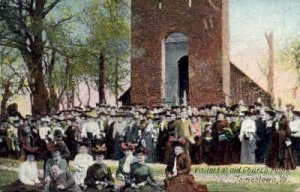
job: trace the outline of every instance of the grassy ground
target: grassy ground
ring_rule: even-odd
[[[254,184],[234,183],[236,184],[228,183],[220,183],[208,182],[210,183],[206,183],[208,187],[209,191],[218,192],[294,192],[298,185],[296,184]]]
[[[4,186],[5,186],[15,181],[17,177],[17,172],[13,171],[11,171],[1,170],[0,173],[0,189]]]
[[[287,192],[294,191],[300,186],[299,169],[298,170],[286,172],[287,171],[280,171],[276,172],[261,165],[240,165],[220,166],[216,166],[198,165],[193,167],[192,172],[195,176],[196,180],[207,185],[210,191],[231,192],[237,192],[241,191],[246,192],[267,192],[272,191]],[[261,183],[250,180],[238,181],[233,181],[234,177],[233,172],[237,173],[238,169],[239,170],[238,174],[244,177],[255,177],[259,176],[268,177],[276,177],[280,175],[286,176],[288,178],[285,182],[281,183],[275,183],[269,182]],[[17,179],[17,175],[16,171],[4,170],[0,170],[0,188],[13,182]],[[152,169],[155,177],[161,185],[163,182],[165,165],[159,164],[151,164]],[[6,167],[17,168],[21,161],[2,158],[0,158],[0,167]],[[113,173],[115,173],[117,166],[117,162],[113,161],[105,161],[111,168]],[[38,167],[42,169],[42,162],[38,161]],[[263,171],[258,174],[256,173],[259,171]]]

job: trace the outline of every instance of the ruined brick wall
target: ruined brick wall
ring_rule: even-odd
[[[192,6],[189,8],[189,0],[162,0],[160,9],[158,0],[132,0],[132,47],[143,53],[142,57],[133,57],[131,60],[131,104],[137,104],[154,105],[163,102],[164,89],[162,72],[163,68],[162,59],[162,40],[166,38],[169,34],[177,32],[185,34],[188,38],[189,48],[189,104],[195,106],[202,106],[209,103],[216,103],[224,101],[224,96],[222,88],[222,8],[221,4],[211,5],[208,0],[192,0]],[[215,3],[221,1],[211,1]]]
[[[269,106],[271,102],[271,98],[269,94],[264,90],[260,87],[252,80],[233,64],[231,64],[231,77],[230,75],[231,81],[231,99],[233,104],[237,104],[242,98],[244,100],[245,104],[250,105],[257,101],[259,97],[261,98],[263,103]]]

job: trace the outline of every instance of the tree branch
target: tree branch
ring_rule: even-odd
[[[48,6],[43,12],[42,14],[44,18],[58,3],[62,0],[56,0]]]

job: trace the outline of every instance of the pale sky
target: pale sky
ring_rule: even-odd
[[[266,47],[266,42],[263,34],[267,31],[273,31],[274,35],[274,39],[277,47],[279,46],[292,37],[300,36],[300,0],[229,0],[229,10],[230,36],[230,40],[231,54],[234,54],[238,52],[242,49],[248,48],[253,46],[255,47],[259,47],[261,43]]]
[[[272,31],[274,35],[275,59],[275,63],[284,66],[284,63],[280,63],[276,58],[289,43],[296,38],[300,38],[300,0],[229,0],[230,49],[230,60],[248,75],[266,89],[267,85],[266,77],[261,72],[257,64],[267,60],[268,49],[266,40],[264,36],[265,32],[269,32]],[[297,106],[296,108],[300,109],[300,89],[297,90],[296,98],[293,95],[293,91],[296,86],[297,88],[297,75],[295,70],[289,71],[275,64],[274,74],[274,90],[276,99],[281,98],[284,103],[291,103]]]

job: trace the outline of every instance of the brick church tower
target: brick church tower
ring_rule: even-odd
[[[131,40],[132,48],[140,53],[140,56],[133,56],[131,60],[131,77],[130,104],[141,104],[149,106],[164,104],[174,105],[177,104],[187,104],[198,107],[213,103],[220,103],[233,99],[231,95],[235,88],[231,86],[231,65],[229,59],[229,41],[228,18],[228,0],[132,0],[132,33]],[[235,91],[237,95],[241,95],[239,91]]]

